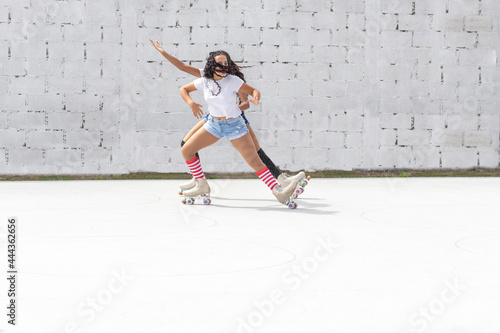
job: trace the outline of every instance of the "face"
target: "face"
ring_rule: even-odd
[[[228,66],[228,61],[226,56],[224,55],[218,55],[214,57],[216,63],[224,67],[217,67],[215,71],[217,75],[224,77],[226,75],[227,71],[227,70],[223,68]]]

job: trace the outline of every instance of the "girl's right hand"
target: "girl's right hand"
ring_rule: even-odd
[[[190,106],[192,110],[194,116],[199,119],[203,117],[203,111],[201,109],[203,106],[194,102],[190,104]]]

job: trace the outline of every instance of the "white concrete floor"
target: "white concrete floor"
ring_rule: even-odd
[[[6,307],[0,327],[8,327],[7,332],[48,333],[76,332],[87,333],[172,333],[402,333],[406,332],[459,333],[499,333],[500,326],[500,178],[380,178],[376,179],[313,179],[299,200],[299,208],[293,211],[278,203],[260,180],[212,180],[212,205],[182,206],[177,191],[178,181],[104,181],[0,182],[0,207],[3,262],[6,268],[7,254],[5,240],[7,217],[18,217],[18,324],[15,329],[6,324]],[[6,304],[7,284],[3,278],[0,291]]]

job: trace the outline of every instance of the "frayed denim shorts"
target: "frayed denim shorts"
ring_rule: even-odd
[[[238,116],[238,117],[225,120],[218,120],[209,115],[203,127],[207,131],[211,134],[218,138],[226,137],[229,141],[237,139],[249,133],[246,123],[242,115]]]

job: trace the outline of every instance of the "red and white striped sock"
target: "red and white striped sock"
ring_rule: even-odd
[[[278,185],[278,183],[271,173],[267,167],[266,167],[261,170],[257,172],[258,177],[272,190],[274,189],[274,187]]]
[[[196,156],[191,160],[186,162],[195,179],[205,178],[205,176],[201,166],[200,160]]]

